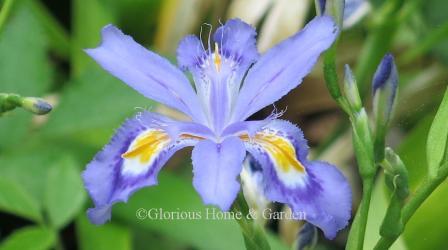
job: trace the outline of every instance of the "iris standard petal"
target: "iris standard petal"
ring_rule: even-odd
[[[252,114],[264,107],[276,101],[298,85],[306,75],[310,72],[317,60],[319,55],[333,43],[338,33],[338,29],[331,17],[325,16],[315,17],[304,29],[271,49],[259,59],[249,71],[245,79],[236,103],[232,116],[231,122],[244,120]]]
[[[208,46],[214,47],[205,49],[200,40],[195,36],[190,35],[185,37],[180,43],[177,52],[178,64],[183,70],[188,70],[192,73],[198,95],[206,114],[210,126],[219,134],[227,124],[241,85],[242,80],[248,68],[258,57],[255,41],[256,32],[251,26],[238,19],[231,19],[217,29],[213,37],[214,41],[209,41]]]
[[[242,71],[247,71],[248,67],[257,60],[259,55],[257,50],[256,43],[256,32],[254,28],[248,24],[239,19],[230,19],[223,25],[219,27],[216,31],[214,35],[214,40],[219,46],[221,51],[221,55],[226,58],[232,58],[232,60],[238,63]]]
[[[183,112],[191,117],[196,121],[201,122],[205,121],[204,111],[200,109],[199,101],[193,89],[185,75],[167,60],[148,50],[134,41],[131,37],[124,34],[117,28],[111,25],[106,25],[102,31],[102,42],[97,48],[84,50],[107,71],[147,97]]]
[[[241,137],[245,142],[246,148],[250,153],[260,164],[263,170],[263,187],[266,197],[270,200],[287,204],[292,209],[294,217],[298,219],[304,219],[322,229],[327,238],[334,238],[337,232],[346,226],[350,217],[351,205],[351,191],[349,185],[343,175],[333,166],[327,163],[307,161],[308,147],[301,130],[288,122],[279,120],[274,120],[252,137]]]
[[[242,169],[242,164],[244,160],[246,153],[244,146],[241,140],[236,137],[230,137],[219,143],[208,140],[200,141],[194,148],[192,154],[194,178],[193,179],[193,184],[205,204],[210,204],[219,206],[224,211],[229,210],[239,191],[240,185],[237,179]]]
[[[134,192],[143,187],[157,184],[157,175],[160,169],[173,154],[178,150],[184,147],[194,145],[205,136],[208,132],[203,130],[202,127],[185,126],[185,123],[176,123],[172,120],[149,112],[142,112],[135,117],[126,121],[113,137],[108,145],[103,148],[88,165],[82,176],[84,181],[85,186],[94,202],[94,208],[88,209],[88,216],[92,223],[101,224],[110,219],[112,205],[117,202],[126,202],[129,196]],[[174,139],[167,130],[168,126],[172,131],[183,130],[175,132],[178,136]]]
[[[181,41],[177,50],[177,61],[179,66],[182,70],[186,70],[195,71],[196,67],[203,64],[206,55],[206,51],[205,51],[202,43],[197,36],[193,35],[186,35]]]

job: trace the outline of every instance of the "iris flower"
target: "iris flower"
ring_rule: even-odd
[[[323,230],[327,238],[333,238],[337,231],[345,227],[350,217],[351,192],[345,177],[333,166],[324,162],[307,160],[308,146],[301,130],[293,124],[279,119],[274,115],[259,121],[245,121],[254,113],[276,101],[300,84],[302,80],[312,69],[320,54],[332,44],[338,33],[337,27],[330,17],[322,16],[314,19],[301,31],[276,46],[260,57],[256,48],[256,31],[249,25],[238,19],[229,20],[215,31],[206,48],[196,36],[189,35],[182,40],[177,51],[177,60],[180,70],[165,59],[146,49],[111,24],[102,29],[102,43],[96,48],[85,51],[106,70],[146,97],[178,110],[190,117],[191,121],[179,121],[148,111],[143,111],[124,122],[108,144],[90,162],[83,174],[84,183],[94,203],[94,208],[90,208],[87,213],[91,223],[102,224],[110,219],[113,203],[126,202],[131,194],[141,188],[157,184],[157,176],[162,167],[175,152],[185,147],[192,146],[193,185],[205,204],[217,205],[223,211],[229,210],[240,189],[239,177],[247,151],[253,156],[263,168],[263,179],[262,188],[269,200],[288,204],[295,212],[305,213],[307,220]],[[185,74],[181,70],[191,72],[194,82],[194,89]]]

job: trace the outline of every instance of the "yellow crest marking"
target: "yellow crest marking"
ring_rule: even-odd
[[[296,156],[296,151],[293,145],[286,139],[280,136],[272,134],[258,133],[251,139],[260,145],[275,161],[277,166],[279,166],[283,172],[288,172],[293,169],[299,172],[304,173],[305,169]],[[244,141],[250,141],[251,138],[246,134],[239,136]]]
[[[147,163],[151,158],[153,156],[160,152],[160,151],[170,140],[168,135],[162,131],[158,130],[152,130],[141,135],[137,137],[132,145],[128,151],[122,154],[122,157],[127,159],[139,157],[141,163]]]

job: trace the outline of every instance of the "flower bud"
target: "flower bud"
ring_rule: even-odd
[[[21,99],[21,107],[35,114],[41,115],[49,113],[52,109],[52,106],[48,103],[42,99],[33,97],[25,97]]]
[[[301,228],[299,232],[297,242],[297,247],[294,249],[302,249],[300,250],[312,249],[316,246],[318,237],[317,228],[313,225],[307,222],[301,227]]]
[[[403,200],[407,198],[409,194],[408,173],[405,165],[400,158],[391,148],[387,147],[385,150],[385,157],[383,162],[381,165],[385,168],[386,182],[390,189],[396,192],[399,199]]]
[[[357,83],[349,66],[345,64],[345,73],[344,86],[344,90],[346,98],[352,109],[356,112],[358,112],[362,107],[361,98],[360,100],[359,92],[357,87]]]
[[[393,56],[390,54],[386,54],[383,58],[376,71],[374,75],[372,83],[373,93],[373,106],[375,118],[376,121],[379,121],[383,124],[387,124],[390,120],[394,105],[395,101],[398,84],[398,75],[396,67]]]
[[[269,201],[265,195],[262,182],[262,171],[261,167],[257,161],[253,157],[249,155],[244,162],[242,171],[240,175],[242,184],[242,188],[244,197],[248,205],[253,212],[252,217],[254,219],[260,224],[264,224],[265,220],[262,215],[264,210],[268,207]]]
[[[398,82],[398,75],[393,56],[390,54],[385,54],[374,75],[372,83],[373,93],[373,103],[375,142],[374,140],[375,150],[375,158],[378,163],[384,158],[385,138],[387,131],[388,125],[392,115],[397,92]]]

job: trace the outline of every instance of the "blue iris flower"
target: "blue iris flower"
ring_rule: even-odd
[[[301,130],[289,122],[277,119],[275,115],[259,121],[245,121],[249,116],[276,101],[300,84],[302,80],[312,69],[320,54],[332,44],[338,34],[338,28],[329,16],[321,16],[314,19],[301,31],[276,46],[260,57],[256,48],[256,32],[251,26],[238,19],[230,20],[216,30],[206,49],[196,36],[190,35],[182,40],[177,51],[177,59],[180,70],[165,59],[146,49],[111,24],[102,29],[102,43],[96,48],[85,51],[106,70],[145,96],[184,113],[190,117],[190,121],[179,121],[148,111],[141,112],[126,121],[109,142],[88,165],[83,174],[84,183],[94,203],[94,208],[88,209],[88,217],[92,223],[101,224],[110,219],[112,204],[119,202],[126,202],[129,196],[140,188],[157,184],[157,174],[170,157],[177,151],[188,146],[192,146],[193,184],[205,204],[215,205],[224,211],[229,210],[240,189],[239,177],[247,151],[262,167],[262,178],[260,188],[269,200],[288,204],[294,212],[306,213],[306,220],[323,230],[327,238],[334,238],[338,230],[347,226],[351,210],[351,191],[348,183],[336,167],[324,162],[307,160],[308,146]],[[182,71],[190,71],[194,81],[194,89]]]

